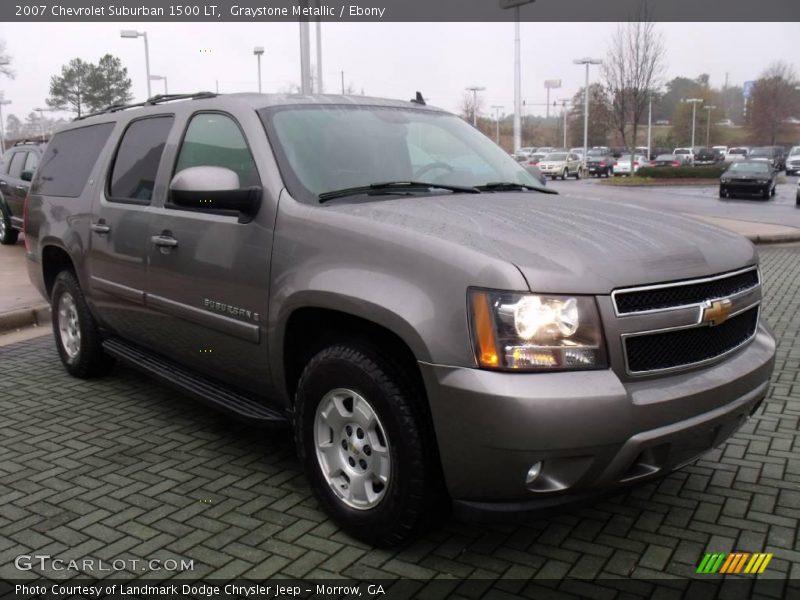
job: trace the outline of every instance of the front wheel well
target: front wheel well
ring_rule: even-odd
[[[50,245],[43,248],[42,253],[42,264],[43,278],[48,299],[51,296],[54,283],[56,278],[61,271],[67,270],[76,275],[74,264],[68,253],[61,247]]]
[[[285,329],[283,349],[285,385],[288,397],[293,400],[302,371],[311,358],[324,348],[335,343],[355,342],[379,349],[382,354],[399,364],[414,381],[410,381],[424,398],[425,391],[421,374],[414,354],[405,341],[392,331],[372,321],[339,311],[319,308],[302,308],[294,311],[289,318]]]

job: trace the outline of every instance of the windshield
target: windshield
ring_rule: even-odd
[[[751,152],[750,157],[771,157],[774,153],[771,148],[756,148]]]
[[[760,162],[734,162],[729,170],[730,172],[743,173],[769,173],[770,170],[767,164]]]
[[[551,153],[547,155],[543,160],[547,162],[558,161],[567,161],[567,153]]]
[[[673,152],[676,154],[689,154],[690,152],[690,150],[686,149],[677,149]]]
[[[800,155],[800,146],[795,146],[794,148],[793,146],[789,152],[789,156],[791,156]]]
[[[606,156],[607,153],[605,151],[595,150],[590,150],[587,154],[588,157],[601,157]]]
[[[674,160],[674,156],[673,155],[665,154],[661,154],[663,155],[658,155],[656,159],[658,161],[670,161]]]
[[[743,155],[747,154],[747,150],[743,148],[734,148],[730,150],[729,150],[728,154],[732,154]]]
[[[293,197],[312,201],[327,192],[385,182],[404,182],[413,181],[455,186],[476,186],[494,182],[511,182],[543,190],[542,184],[496,144],[458,117],[437,111],[377,106],[298,105],[263,109],[258,112],[266,126],[279,163],[280,170]]]

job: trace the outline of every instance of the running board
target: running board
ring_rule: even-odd
[[[171,386],[196,398],[206,404],[246,420],[275,425],[288,423],[287,415],[252,398],[231,390],[147,351],[141,349],[116,338],[103,340],[103,349],[110,355],[128,364],[132,367],[154,377]]]

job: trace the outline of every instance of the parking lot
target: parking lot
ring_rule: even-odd
[[[559,181],[548,181],[547,185],[567,196],[593,197],[634,203],[666,211],[723,218],[731,218],[800,228],[800,209],[796,205],[796,196],[799,177],[782,175],[776,191],[776,196],[767,201],[756,198],[719,199],[717,185],[657,187],[630,187],[606,185],[595,179]]]
[[[70,559],[193,561],[193,571],[144,571],[131,567],[112,574],[116,577],[258,578],[283,577],[378,579],[470,578],[496,581],[496,598],[508,593],[536,597],[546,588],[579,595],[588,592],[580,578],[609,578],[599,583],[610,598],[624,579],[630,590],[647,597],[658,579],[673,578],[667,585],[680,587],[682,578],[693,577],[704,552],[775,552],[763,578],[773,581],[772,596],[788,596],[800,575],[800,463],[797,459],[800,399],[800,246],[762,247],[766,294],[763,314],[779,339],[777,366],[770,394],[760,412],[731,440],[692,465],[661,480],[599,503],[521,525],[488,526],[447,521],[407,547],[391,550],[371,549],[341,533],[322,513],[309,493],[288,433],[238,424],[121,366],[103,380],[72,380],[61,368],[50,335],[0,348],[0,413],[2,417],[0,455],[0,578],[69,577],[76,573],[47,570],[17,571],[13,559],[22,554],[44,554]],[[461,597],[479,597],[490,583],[452,582]],[[596,184],[560,182],[556,186],[577,188]]]

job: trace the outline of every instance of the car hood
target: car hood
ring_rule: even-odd
[[[642,208],[636,205],[535,193],[511,192],[467,195],[412,197],[330,206],[367,222],[362,227],[408,230],[413,234],[434,237],[442,243],[458,245],[492,258],[512,262],[523,274],[532,290],[541,292],[607,294],[616,288],[712,275],[754,264],[757,260],[753,244],[739,235],[692,219]],[[481,282],[477,280],[465,284],[479,286]],[[479,273],[483,265],[475,265],[475,272]]]

